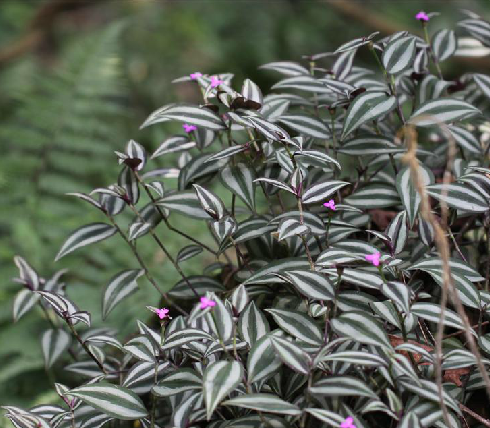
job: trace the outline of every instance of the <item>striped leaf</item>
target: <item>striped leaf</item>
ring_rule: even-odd
[[[50,329],[45,331],[41,338],[42,348],[45,363],[45,367],[48,369],[59,359],[68,348],[71,342],[71,336],[65,330],[61,329]]]
[[[247,368],[248,382],[251,384],[268,378],[279,369],[281,365],[281,361],[276,355],[269,336],[268,335],[264,335],[252,345],[247,358]]]
[[[280,181],[263,177],[265,178],[258,178],[253,181],[256,182],[261,182],[266,183],[270,185],[289,192],[295,195],[295,191],[288,185]]]
[[[236,145],[227,148],[211,156],[205,160],[205,163],[213,162],[217,160],[224,159],[233,156],[246,150],[248,146],[244,145]]]
[[[273,123],[261,118],[257,117],[250,117],[250,116],[246,118],[256,131],[257,131],[261,134],[267,139],[273,141],[283,141],[290,140],[290,136],[284,129]]]
[[[359,256],[347,250],[332,247],[323,251],[318,257],[315,263],[315,267],[332,267],[335,265],[347,264],[359,260]]]
[[[397,174],[396,181],[396,187],[399,195],[408,217],[410,226],[412,228],[419,210],[421,199],[419,194],[415,188],[415,186],[411,177],[411,171],[409,167],[405,167]],[[434,183],[434,174],[426,167],[421,164],[418,172],[424,186],[427,186]]]
[[[209,220],[209,215],[203,210],[198,198],[194,192],[175,192],[157,200],[157,205],[169,210],[174,211],[192,218]]]
[[[164,343],[161,347],[162,350],[166,350],[181,346],[188,343],[195,341],[206,340],[213,340],[212,336],[208,333],[202,330],[191,328],[186,328],[170,333],[166,338]]]
[[[230,297],[230,301],[232,305],[236,312],[234,313],[241,313],[245,308],[249,301],[249,297],[246,288],[242,285],[237,286]]]
[[[386,70],[390,74],[397,74],[411,67],[414,61],[416,50],[416,38],[409,36],[399,38],[388,43],[383,52],[382,57],[382,62]]]
[[[340,426],[345,421],[344,417],[338,414],[328,410],[322,409],[311,408],[307,408],[303,410],[321,421],[331,426],[336,427]]]
[[[410,308],[410,302],[411,298],[410,294],[411,292],[409,288],[403,283],[399,282],[390,282],[384,283],[381,287],[381,292],[387,297],[403,311],[403,312],[408,313]]]
[[[225,129],[225,125],[222,120],[218,115],[208,108],[185,104],[169,104],[153,112],[145,121],[140,128],[144,128],[154,124],[171,120],[175,120],[195,126],[217,131]]]
[[[270,283],[277,282],[277,278],[273,274],[288,270],[303,269],[309,269],[309,264],[306,258],[286,258],[284,259],[276,260],[268,264],[264,267],[260,269],[251,276],[245,281],[244,280],[243,285],[253,284],[257,284]]]
[[[122,349],[122,345],[121,344],[115,337],[104,334],[95,334],[97,335],[89,336],[86,340],[86,342],[97,343],[105,345],[109,345],[114,347],[118,349]]]
[[[219,169],[227,163],[227,159],[222,159],[212,162],[206,162],[211,155],[207,153],[202,153],[199,155],[195,156],[190,159],[184,159],[182,162],[181,169],[178,176],[178,189],[182,191],[190,187],[190,185],[200,179],[216,173]]]
[[[434,34],[432,38],[431,45],[434,54],[440,63],[450,57],[455,53],[457,46],[455,32],[451,30],[445,29],[441,29]]]
[[[334,54],[336,54],[349,51],[355,49],[356,49],[364,45],[369,43],[379,32],[375,32],[369,35],[370,36],[355,39],[344,44],[335,50]]]
[[[423,302],[425,303],[416,303],[412,306],[411,310],[413,314],[421,318],[434,323],[438,324],[440,319],[441,307],[437,304],[429,303]],[[464,326],[458,314],[447,308],[446,308],[445,312],[445,316],[444,325],[460,330],[464,330]],[[473,333],[475,332],[471,330]]]
[[[451,273],[455,287],[463,305],[477,309],[480,309],[482,305],[481,302],[481,298],[478,290],[472,283],[472,282],[463,275],[453,270]],[[441,271],[431,270],[426,270],[427,274],[428,272],[438,284],[438,285],[442,287],[444,283]]]
[[[463,261],[458,259],[450,259],[449,263],[451,270],[451,272],[455,272],[466,277],[466,278],[472,282],[479,282],[485,279],[473,268],[469,265]],[[438,257],[428,257],[410,266],[407,270],[414,270],[418,269],[429,272],[437,272],[442,276],[442,260]]]
[[[450,183],[446,185],[442,184],[438,184],[427,186],[426,190],[429,195],[440,201],[444,201],[449,207],[468,212],[479,213],[488,211],[490,207],[488,202],[483,195],[466,184],[460,183]]]
[[[151,362],[155,363],[155,352],[151,341],[145,336],[138,336],[128,341],[124,346],[124,350],[129,353],[135,358],[142,361]]]
[[[255,187],[254,183],[255,177],[255,170],[248,166],[242,163],[240,163],[235,166],[231,166],[229,165],[222,169],[220,173],[220,179],[223,185],[236,195],[253,211],[255,211]]]
[[[277,231],[278,233],[278,240],[281,241],[290,237],[298,235],[303,235],[308,234],[309,230],[308,226],[295,219],[287,218],[280,221]]]
[[[146,151],[143,146],[138,143],[134,140],[130,139],[126,146],[126,154],[130,160],[136,160],[141,162],[136,166],[135,170],[140,171],[146,166],[147,156]]]
[[[447,123],[465,119],[482,114],[477,108],[470,104],[460,100],[452,98],[440,98],[438,99],[428,100],[416,108],[409,120],[409,122],[417,126],[427,126],[436,125],[439,123]]]
[[[107,415],[117,419],[128,420],[133,420],[147,417],[148,413],[141,399],[133,392],[126,388],[103,382],[99,383],[89,384],[72,389],[65,394],[66,396],[77,398],[96,409],[101,411]]]
[[[298,406],[285,401],[274,395],[265,393],[253,393],[251,394],[241,395],[226,401],[221,404],[225,405],[238,407],[271,413],[281,414],[294,416],[302,413]]]
[[[314,159],[320,162],[320,164],[326,164],[333,163],[340,171],[341,167],[338,161],[324,153],[316,150],[302,150],[304,151],[294,153],[296,158],[300,157],[300,160],[302,156],[303,156],[307,158]],[[306,159],[306,162],[308,162],[308,159]]]
[[[212,192],[196,184],[193,184],[194,189],[202,207],[210,216],[216,220],[222,219],[225,213],[226,209],[223,203],[219,197]]]
[[[376,346],[382,346],[387,348],[391,348],[391,345],[384,328],[373,316],[365,312],[353,311],[352,312],[344,313],[339,317],[333,319],[331,324],[334,331],[341,336],[345,336],[357,342],[364,343]]]
[[[400,153],[405,151],[405,148],[395,145],[390,138],[377,135],[362,135],[346,141],[338,150],[339,153],[355,156],[380,155],[394,153]]]
[[[190,368],[180,368],[166,376],[155,385],[152,389],[153,394],[160,397],[167,397],[191,390],[200,390],[202,387],[202,382],[201,378],[196,371]]]
[[[13,304],[13,318],[14,322],[18,321],[25,314],[36,304],[40,297],[40,295],[28,289],[21,289],[16,295]]]
[[[329,130],[325,124],[319,119],[312,116],[301,114],[291,114],[289,115],[284,115],[280,116],[277,120],[288,127],[301,134],[315,138],[326,139],[330,138],[330,134]]]
[[[320,345],[323,341],[323,336],[319,327],[314,323],[310,317],[299,311],[291,310],[271,309],[267,309],[267,312],[271,314],[280,328],[300,340],[312,345]]]
[[[200,393],[193,392],[184,397],[175,408],[172,413],[171,422],[171,426],[176,427],[185,427],[189,426],[191,416],[194,416],[193,413],[200,403],[202,403],[202,398]],[[151,428],[151,423],[150,425],[144,428]]]
[[[294,89],[310,93],[325,94],[331,94],[332,90],[328,86],[324,85],[321,81],[312,77],[309,74],[305,75],[300,75],[284,79],[273,85],[271,89]]]
[[[338,190],[350,184],[350,183],[342,181],[330,181],[326,182],[322,182],[317,184],[314,184],[307,189],[305,191],[302,196],[302,201],[306,204],[322,202]]]
[[[419,237],[423,243],[427,246],[431,246],[433,242],[435,237],[435,233],[433,227],[431,223],[427,221],[419,214],[418,217],[418,225],[417,229]]]
[[[467,31],[473,37],[478,40],[485,46],[490,47],[490,23],[484,20],[480,19],[476,17],[472,17],[471,19],[467,19],[459,22],[457,25],[461,27]]]
[[[353,62],[354,57],[356,53],[356,50],[352,50],[341,53],[334,63],[332,67],[332,71],[335,77],[336,81],[343,81],[349,74],[352,68]]]
[[[349,376],[331,376],[314,383],[308,390],[314,395],[337,397],[348,396],[356,396],[372,398],[377,398],[377,396],[362,380]]]
[[[254,301],[251,301],[240,315],[237,327],[241,338],[248,343],[250,347],[254,346],[257,341],[268,333],[270,330],[269,324],[265,316],[261,310],[256,307]]]
[[[369,367],[385,367],[389,364],[381,357],[377,355],[366,352],[358,351],[340,351],[324,356],[319,360],[323,362],[338,361],[358,365]]]
[[[294,371],[305,375],[309,373],[312,364],[311,357],[297,345],[285,339],[275,336],[269,336],[276,353],[281,360],[285,364]]]
[[[216,304],[211,314],[209,311],[206,315],[209,327],[210,325],[220,339],[220,340],[224,342],[228,341],[232,337],[234,329],[234,325],[233,318],[231,312],[228,307],[223,302],[223,301],[214,295],[211,295],[212,299]]]
[[[362,125],[369,121],[372,121],[388,113],[394,109],[396,105],[396,100],[394,96],[389,96],[384,92],[372,91],[368,91],[356,97],[349,107],[346,114],[341,137],[342,140],[353,131]]]
[[[391,246],[392,244],[394,254],[399,254],[403,249],[405,245],[406,241],[408,237],[407,216],[407,211],[402,211],[397,214],[390,224],[386,230],[386,234],[388,235],[391,240]]]
[[[124,299],[136,291],[138,287],[136,280],[145,273],[143,270],[125,270],[115,275],[109,282],[104,291],[102,301],[102,315],[104,320],[117,304],[119,304]]]
[[[346,198],[344,202],[358,208],[363,209],[381,208],[385,207],[394,206],[400,204],[400,199],[394,186],[382,183],[371,183],[358,190],[353,194]]]
[[[321,217],[316,214],[309,212],[304,212],[300,213],[299,211],[296,210],[292,211],[288,211],[275,217],[275,218],[271,220],[269,224],[274,225],[278,225],[281,220],[285,218],[294,218],[300,221],[301,219],[301,213],[303,218],[303,223],[309,228],[311,233],[318,235],[324,235],[326,232],[324,223]]]
[[[486,75],[482,74],[473,74],[473,78],[478,87],[483,94],[484,95],[488,98],[490,98],[490,77]]]
[[[75,230],[67,239],[62,246],[55,259],[56,262],[61,258],[77,249],[108,238],[116,233],[117,229],[114,227],[105,223],[93,223],[81,227]]]
[[[160,363],[156,369],[155,361],[151,362],[141,361],[133,365],[126,375],[122,386],[129,388],[134,392],[138,394],[144,394],[149,392],[155,384],[155,377],[159,380],[169,365],[169,362]]]
[[[176,262],[180,264],[181,263],[194,257],[201,253],[204,249],[199,245],[188,245],[180,250],[176,258]]]
[[[25,259],[20,256],[15,256],[14,261],[19,271],[19,278],[23,284],[24,284],[31,290],[37,290],[39,287],[39,277],[36,271],[29,264]]]
[[[118,177],[118,184],[120,188],[124,189],[124,196],[129,200],[131,204],[136,205],[139,199],[140,193],[139,188],[139,184],[133,172],[130,168],[126,166],[121,171]]]
[[[206,276],[195,275],[187,277],[187,281],[182,280],[175,284],[168,294],[172,297],[182,299],[194,299],[195,295],[190,287],[189,288],[188,282],[190,282],[195,290],[201,295],[204,295],[207,291],[212,292],[219,292],[224,291],[224,286],[219,282],[213,278]]]
[[[483,151],[480,143],[473,133],[463,128],[451,125],[450,124],[449,129],[453,137],[458,145],[469,152],[479,155]],[[489,93],[488,95],[490,99],[490,85],[489,88]]]
[[[78,193],[74,192],[76,193],[66,193],[67,196],[74,196],[89,203],[90,204],[101,210],[103,210],[102,205],[97,201],[90,196],[84,193]]]
[[[263,96],[261,91],[259,87],[253,81],[249,79],[245,79],[242,86],[241,94],[248,100],[250,100],[262,105],[263,103]]]
[[[188,136],[176,135],[165,139],[155,151],[151,157],[153,159],[163,155],[182,151],[186,151],[191,149],[196,146],[195,141],[189,140]]]
[[[285,75],[292,76],[305,75],[309,75],[309,71],[301,65],[295,62],[285,61],[279,62],[273,62],[265,64],[259,67],[259,69],[273,70]]]
[[[293,270],[295,271],[288,271],[283,273],[283,276],[296,288],[298,292],[310,299],[319,300],[333,300],[335,296],[335,292],[334,287],[330,281],[323,275],[317,272],[313,271]]]
[[[213,413],[216,408],[225,397],[236,388],[236,386],[242,381],[244,371],[242,365],[236,361],[218,361],[208,365],[204,372],[203,379],[203,394],[206,407],[206,416],[208,421],[210,420]]]

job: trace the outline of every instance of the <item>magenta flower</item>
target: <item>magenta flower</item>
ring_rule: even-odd
[[[165,308],[161,308],[163,309],[156,309],[155,311],[157,315],[158,315],[160,319],[163,319],[167,317],[169,312],[169,309]]]
[[[186,133],[190,133],[190,132],[198,130],[196,129],[198,128],[194,125],[190,125],[185,123],[185,124],[182,125]]]
[[[373,253],[375,254],[367,255],[365,257],[366,261],[370,262],[375,266],[379,266],[380,262],[380,253],[378,252]]]
[[[329,208],[334,211],[336,210],[335,201],[332,199],[322,205],[326,207]]]
[[[211,76],[211,82],[210,84],[211,88],[215,88],[221,84],[225,83],[223,82],[225,81],[221,80],[216,76]]]
[[[429,17],[424,11],[420,11],[420,12],[416,14],[415,18],[420,21],[427,22],[428,22],[430,18]]]
[[[200,307],[201,309],[205,309],[208,307],[214,307],[216,304],[216,302],[212,300],[205,297],[201,297],[200,302],[201,302]]]
[[[349,416],[341,423],[340,428],[356,428],[354,424],[353,423],[353,418]]]
[[[194,72],[196,73],[192,73],[191,72],[190,77],[192,80],[196,80],[197,78],[202,77],[202,73],[198,72]]]

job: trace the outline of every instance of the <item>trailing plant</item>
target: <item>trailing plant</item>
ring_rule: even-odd
[[[145,427],[379,427],[431,427],[490,426],[488,411],[477,404],[490,392],[488,323],[490,252],[490,177],[487,121],[490,77],[479,73],[464,74],[454,81],[444,80],[439,64],[455,54],[457,42],[455,30],[428,31],[435,14],[417,13],[426,38],[402,32],[381,39],[376,33],[346,43],[333,52],[308,56],[306,65],[289,61],[269,63],[260,68],[283,75],[267,96],[248,78],[238,92],[231,74],[208,75],[196,72],[174,81],[201,90],[203,105],[168,104],[150,114],[142,128],[170,121],[182,122],[183,134],[167,136],[149,157],[144,147],[131,139],[124,150],[116,152],[121,171],[111,186],[71,194],[99,213],[100,219],[72,232],[55,258],[61,260],[80,248],[110,239],[125,245],[134,256],[133,263],[114,276],[102,291],[102,315],[105,319],[124,298],[138,291],[138,282],[146,281],[162,295],[159,302],[140,292],[147,322],[138,321],[133,336],[123,337],[114,329],[91,327],[91,314],[71,300],[61,271],[45,279],[21,256],[15,258],[22,287],[14,301],[15,320],[37,305],[44,311],[47,328],[41,339],[47,369],[62,362],[72,377],[55,385],[60,405],[43,405],[27,410],[5,405],[7,416],[16,427],[99,427],[110,421],[136,420]],[[182,279],[175,285],[158,279],[139,249],[142,241],[151,241],[165,256],[165,261]],[[473,37],[473,44],[490,47],[490,23],[467,11],[457,30]],[[198,219],[207,225],[214,244],[204,243],[188,233],[182,216]],[[199,275],[186,275],[185,263],[202,253],[214,259]],[[368,49],[377,60],[378,71],[354,66],[356,52]],[[175,256],[169,251],[167,236],[171,233],[188,242]],[[124,210],[133,216],[129,226],[119,222]],[[167,162],[164,168],[151,169],[155,157]],[[177,166],[169,164],[177,153]]]

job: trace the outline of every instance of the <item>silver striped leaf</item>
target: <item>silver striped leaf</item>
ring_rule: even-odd
[[[310,317],[299,311],[293,310],[267,309],[267,312],[271,314],[280,328],[300,340],[312,345],[320,345],[323,341],[323,336],[321,331],[317,324],[312,321]]]
[[[217,160],[224,159],[231,157],[246,150],[248,146],[244,145],[234,145],[236,146],[229,147],[213,155],[206,159],[204,163],[213,162]]]
[[[194,257],[201,253],[204,249],[199,245],[188,245],[180,250],[178,253],[176,258],[176,262],[180,264],[181,263]]]
[[[441,29],[434,34],[432,38],[431,45],[433,51],[435,55],[439,62],[441,62],[451,57],[455,52],[457,48],[456,36],[454,31],[446,29]]]
[[[206,107],[202,107],[186,104],[169,104],[153,112],[145,121],[140,128],[144,128],[154,124],[171,120],[175,120],[192,125],[216,131],[222,130],[226,128],[224,123],[218,115]]]
[[[190,328],[184,328],[186,329],[179,330],[169,334],[166,338],[161,348],[163,350],[167,350],[184,345],[191,342],[203,340],[214,340],[212,336],[208,333],[202,330]]]
[[[275,225],[269,223],[266,219],[259,217],[252,217],[238,224],[237,230],[234,235],[234,239],[236,243],[242,243],[259,237],[264,235],[268,235],[276,229]]]
[[[274,123],[268,121],[264,119],[257,117],[248,116],[247,119],[251,126],[266,138],[266,139],[274,141],[283,141],[290,140],[291,137],[289,135],[285,130]]]
[[[276,395],[265,393],[249,393],[242,395],[240,395],[224,402],[221,404],[228,406],[232,406],[259,411],[294,416],[301,415],[302,410],[296,405],[283,400]]]
[[[286,126],[303,135],[309,136],[314,138],[325,139],[330,138],[330,132],[327,126],[319,119],[315,117],[303,114],[290,114],[288,115],[283,115],[277,118],[276,120]]]
[[[385,348],[391,349],[392,347],[384,328],[374,317],[367,312],[357,311],[345,312],[340,316],[332,320],[331,324],[333,329],[338,335],[346,337],[357,342],[363,343],[376,346],[381,346]]]
[[[477,85],[480,90],[482,94],[488,98],[490,98],[490,77],[486,75],[482,74],[473,74],[473,79]]]
[[[337,152],[353,156],[361,156],[376,155],[394,153],[401,153],[405,152],[405,148],[397,145],[393,143],[392,139],[378,135],[360,135],[344,142]]]
[[[228,394],[234,390],[242,380],[244,371],[243,367],[238,361],[217,361],[207,366],[204,372],[203,379],[203,394],[206,407],[206,417],[209,422],[216,408]]]
[[[288,185],[278,180],[262,177],[263,178],[258,178],[253,181],[256,182],[263,182],[280,189],[283,190],[287,191],[293,194],[294,195],[296,194],[293,188]]]
[[[242,87],[241,94],[248,100],[250,100],[262,105],[263,103],[263,96],[261,91],[257,84],[256,84],[252,81],[249,79],[245,79]]]
[[[390,237],[393,248],[394,254],[398,254],[403,250],[408,237],[407,216],[407,211],[402,211],[397,214],[390,224],[386,230],[386,234]]]
[[[419,214],[418,217],[417,231],[420,239],[426,246],[431,247],[434,241],[435,233],[433,227],[431,223],[427,221]]]
[[[332,92],[338,94],[344,99],[348,98],[350,93],[354,92],[356,88],[349,84],[342,81],[335,80],[327,78],[320,79],[320,81],[326,86],[332,90]],[[320,101],[325,101],[322,97]],[[349,54],[350,52],[345,53]]]
[[[169,362],[165,362],[158,365],[158,368],[156,368],[155,362],[150,362],[142,361],[136,363],[130,368],[123,381],[122,386],[129,388],[134,392],[139,395],[148,393],[151,390],[155,383],[155,378],[158,380],[162,377],[169,365]],[[156,369],[157,373],[154,373]]]
[[[124,299],[135,292],[138,288],[137,279],[144,274],[143,270],[139,269],[137,270],[126,270],[119,273],[112,277],[103,292],[102,305],[102,316],[104,320],[115,307],[118,304]]]
[[[273,62],[265,64],[260,66],[259,69],[271,70],[276,71],[282,74],[290,76],[309,75],[309,71],[304,67],[296,62],[286,61],[282,61],[278,62]]]
[[[206,161],[212,155],[207,153],[198,155],[190,159],[187,159],[181,167],[178,178],[178,189],[182,191],[186,189],[194,182],[203,177],[213,174],[227,163],[227,159],[220,159],[216,161],[207,163]],[[183,155],[190,155],[187,153],[183,153]]]
[[[427,49],[420,49],[420,51],[416,54],[413,65],[414,71],[417,73],[423,73],[427,72],[429,63],[428,52],[427,54]]]
[[[237,326],[240,337],[252,348],[258,340],[270,332],[269,324],[265,316],[261,310],[256,307],[254,301],[251,301],[243,311],[239,317]]]
[[[255,170],[243,163],[239,163],[235,166],[228,165],[222,169],[219,176],[222,184],[241,199],[252,211],[255,211],[255,187],[254,183],[255,177]]]
[[[413,292],[402,282],[390,281],[392,282],[384,283],[381,286],[381,292],[395,304],[399,307],[400,310],[408,314],[410,309],[410,304],[412,297]]]
[[[194,416],[194,412],[200,408],[202,404],[202,395],[197,392],[193,392],[186,396],[184,395],[185,398],[180,401],[178,405],[174,408],[172,412],[171,423],[172,427],[185,428],[189,426],[191,420]]]
[[[71,342],[71,337],[69,333],[62,329],[49,329],[44,332],[41,339],[42,349],[46,368],[49,369],[63,354],[69,347]]]
[[[150,340],[145,336],[139,336],[130,340],[125,344],[123,349],[134,357],[135,359],[152,363],[156,363],[156,357],[154,349]]]
[[[125,190],[125,194],[124,195],[129,201],[132,205],[136,205],[139,199],[140,193],[139,184],[133,172],[129,167],[125,166],[121,171],[118,177],[118,185]]]
[[[234,323],[232,313],[227,303],[227,305],[219,298],[210,292],[208,298],[211,298],[216,304],[211,313],[211,312],[206,313],[207,324],[211,327],[211,329],[222,342],[226,342],[232,338],[234,330]]]
[[[13,318],[14,322],[18,321],[25,314],[39,301],[40,295],[28,289],[21,289],[16,295],[14,299],[13,306]]]
[[[233,292],[230,297],[230,301],[234,310],[235,314],[240,313],[244,310],[249,301],[249,298],[246,287],[242,285],[238,285]]]
[[[164,197],[157,200],[156,204],[172,212],[173,211],[188,216],[192,218],[209,220],[209,215],[203,210],[198,198],[194,192],[175,192],[164,196]]]
[[[224,217],[226,209],[223,203],[219,197],[212,192],[208,190],[197,184],[193,184],[194,189],[203,209],[213,218],[216,220],[220,220]]]
[[[291,218],[286,218],[281,220],[278,226],[277,232],[279,241],[298,235],[307,235],[310,231],[308,226],[302,223],[298,220]]]
[[[480,155],[482,151],[482,147],[480,143],[473,133],[468,130],[467,129],[452,125],[450,125],[449,129],[456,143],[462,148],[473,154]],[[489,98],[490,96],[490,85],[489,87]],[[490,84],[490,78],[489,80],[489,86]]]
[[[64,394],[70,397],[78,398],[87,404],[111,417],[124,420],[133,420],[148,416],[148,412],[140,398],[133,392],[126,388],[103,382],[99,383],[85,385],[72,389]]]
[[[362,125],[369,121],[375,120],[393,110],[396,106],[396,99],[392,96],[388,96],[385,92],[373,91],[367,91],[355,98],[350,105],[347,111],[342,133],[341,140],[344,140],[346,136]]]
[[[477,108],[470,104],[454,98],[441,98],[439,99],[429,100],[420,105],[412,114],[409,120],[409,123],[419,126],[428,126],[457,121],[480,115],[482,114]]]
[[[475,17],[461,21],[456,25],[466,30],[470,35],[481,42],[485,46],[490,47],[490,23],[484,20]]]
[[[146,151],[142,145],[131,139],[126,146],[126,154],[129,159],[136,159],[140,161],[140,162],[134,169],[138,171],[142,170],[146,164],[147,158]]]
[[[440,323],[440,319],[441,307],[437,304],[424,302],[422,303],[416,303],[412,306],[411,310],[413,314],[423,319],[437,324]],[[447,308],[445,310],[445,319],[443,324],[448,327],[454,328],[458,330],[464,330],[465,328],[463,323],[460,318],[458,314],[451,310]],[[469,330],[476,336],[476,334],[473,329]]]
[[[314,395],[336,397],[353,396],[373,398],[377,398],[377,395],[366,383],[359,379],[351,376],[332,376],[315,382],[309,389],[310,393]]]
[[[77,249],[100,241],[110,237],[117,232],[117,228],[105,223],[93,223],[81,227],[72,232],[66,240],[59,251],[55,259],[57,261],[66,255]]]
[[[371,183],[361,188],[344,200],[344,202],[360,209],[367,209],[388,207],[400,204],[400,198],[394,186],[382,183]]]
[[[179,135],[175,135],[167,138],[163,141],[155,151],[151,157],[153,159],[163,155],[182,151],[186,151],[191,149],[196,146],[196,142],[191,140],[186,136]]]
[[[167,375],[156,384],[152,389],[153,394],[160,397],[167,397],[191,390],[201,390],[202,386],[202,378],[196,371],[190,368],[180,368]]]
[[[99,202],[92,198],[88,195],[84,193],[78,193],[74,192],[76,193],[66,193],[67,196],[74,196],[89,203],[97,208],[101,210],[103,210],[103,208],[101,204]]]
[[[275,352],[269,335],[265,335],[260,338],[252,345],[247,358],[247,368],[248,382],[251,384],[270,378],[281,366],[281,361]]]
[[[277,355],[283,363],[295,372],[306,375],[310,372],[312,365],[312,359],[305,351],[296,344],[283,338],[271,334],[270,340]]]
[[[303,156],[307,158],[306,163],[309,159],[313,159],[325,164],[333,163],[340,171],[341,167],[338,161],[328,155],[317,150],[303,150],[298,152],[296,151],[294,155],[296,159],[302,159]]]
[[[311,408],[307,408],[303,410],[321,421],[329,425],[334,427],[339,426],[345,421],[345,417],[341,416],[338,414],[331,411],[325,409]]]
[[[318,272],[302,270],[296,270],[292,271],[287,271],[279,275],[281,275],[297,289],[297,291],[310,299],[327,301],[335,299],[335,290],[333,285],[325,276]]]
[[[19,271],[19,276],[20,282],[26,285],[29,289],[34,291],[39,289],[39,285],[40,281],[37,273],[34,268],[32,268],[26,260],[22,257],[18,255],[14,257],[14,261]]]
[[[382,56],[382,62],[386,70],[390,74],[397,74],[408,69],[408,68],[412,67],[415,57],[416,51],[416,38],[409,36],[405,37],[401,37],[387,44],[387,45],[384,49]]]
[[[334,54],[336,54],[344,52],[351,50],[356,49],[366,44],[370,43],[370,41],[380,32],[375,32],[368,35],[370,36],[355,39],[346,43],[342,45],[334,51]]]
[[[458,273],[464,276],[472,282],[479,282],[485,279],[472,267],[467,263],[462,260],[452,258],[448,260],[452,272]],[[417,262],[408,268],[406,270],[414,270],[419,269],[425,271],[435,271],[442,275],[442,260],[438,257],[428,257]]]
[[[187,282],[190,282],[195,290],[201,295],[205,294],[206,291],[215,292],[220,292],[224,291],[224,286],[219,282],[213,278],[206,276],[194,275],[196,276],[188,276],[186,281],[182,280],[175,284],[168,293],[171,297],[182,299],[194,299],[195,295],[189,287]]]
[[[271,99],[265,102],[263,106],[260,111],[260,113],[265,119],[274,123],[277,118],[286,113],[292,101],[285,99],[278,99]]]
[[[468,212],[479,213],[488,211],[490,207],[489,203],[482,194],[467,184],[465,183],[459,183],[442,184],[437,184],[425,187],[428,195],[438,200],[446,203],[449,207],[457,209],[464,212]]]
[[[420,105],[431,99],[438,99],[442,97],[444,92],[453,82],[448,81],[440,80],[432,74],[429,74],[420,81],[416,87],[416,105]]]
[[[301,91],[310,93],[323,94],[330,94],[333,92],[331,88],[322,83],[322,81],[311,76],[310,77],[309,73],[306,75],[300,75],[284,79],[273,85],[271,89],[275,90],[280,89],[293,89]]]
[[[451,274],[453,281],[453,283],[457,291],[457,293],[463,305],[477,309],[481,309],[482,305],[481,297],[478,289],[473,285],[471,281],[461,274],[456,271],[452,271]],[[442,287],[444,283],[442,272],[439,270],[426,270],[426,272],[430,274],[437,284]]]
[[[352,68],[353,62],[354,57],[357,51],[356,48],[348,51],[341,53],[334,63],[332,67],[332,71],[337,81],[343,81],[349,74]]]
[[[332,195],[338,190],[351,183],[340,181],[329,181],[326,182],[315,184],[310,187],[306,189],[302,196],[302,202],[306,204],[315,203],[321,202]]]

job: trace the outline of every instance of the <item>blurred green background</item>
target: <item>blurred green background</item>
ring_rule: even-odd
[[[453,26],[461,16],[459,9],[466,7],[490,19],[490,0],[438,1],[399,0],[371,1],[328,0],[322,1],[279,0],[272,1],[226,0],[217,1],[113,0],[5,0],[0,2],[0,383],[0,405],[11,404],[25,407],[42,402],[57,402],[51,383],[65,380],[60,364],[46,374],[43,365],[39,336],[44,326],[41,314],[34,310],[13,325],[11,314],[12,297],[20,287],[10,280],[17,274],[12,257],[21,254],[46,278],[61,268],[70,268],[66,278],[68,295],[84,310],[91,310],[95,326],[100,324],[100,299],[103,286],[117,271],[137,266],[116,236],[100,245],[81,250],[54,264],[53,259],[68,233],[80,225],[104,219],[87,204],[65,195],[66,192],[87,191],[117,181],[118,166],[113,150],[123,150],[126,142],[132,137],[152,152],[166,135],[181,131],[177,124],[164,124],[139,131],[139,126],[154,109],[174,101],[200,102],[194,85],[171,84],[172,79],[197,71],[208,73],[232,72],[237,90],[245,77],[251,78],[266,92],[278,76],[256,69],[262,63],[281,60],[302,61],[302,55],[331,51],[346,41],[378,30],[383,35],[402,30],[422,34],[414,15],[420,10],[441,12],[441,16],[431,22],[431,30]],[[109,325],[122,327],[121,338],[135,327],[135,320],[147,318],[145,304],[156,304],[157,296],[146,281],[140,279],[141,290],[112,312],[108,320]],[[154,273],[164,288],[170,288],[179,278],[150,239],[144,239],[140,245]],[[490,74],[489,58],[448,61],[444,70],[446,78],[453,78],[466,71],[478,71]],[[161,228],[157,229],[173,254],[188,243]],[[209,243],[207,232],[201,224],[186,220],[179,227]],[[208,256],[202,255],[182,266],[187,274],[199,273],[203,265],[213,262]],[[369,52],[361,49],[356,58],[358,65],[370,65]],[[155,167],[174,166],[175,156],[154,162]],[[122,222],[130,222],[131,216],[122,214]],[[175,182],[169,179],[167,187],[175,187]],[[8,422],[0,418],[0,427]]]

